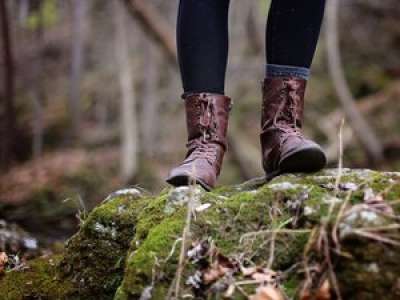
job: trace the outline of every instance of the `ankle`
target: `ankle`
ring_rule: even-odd
[[[291,77],[302,78],[300,79],[308,80],[308,79],[310,75],[310,69],[305,67],[293,66],[286,65],[272,64],[267,64],[266,67],[266,78],[274,78]]]

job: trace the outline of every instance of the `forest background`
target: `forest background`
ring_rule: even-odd
[[[19,228],[25,237],[26,231],[45,246],[63,240],[76,230],[80,218],[85,215],[112,191],[123,187],[136,186],[156,193],[165,187],[164,179],[170,168],[184,156],[186,137],[184,113],[180,95],[182,91],[176,60],[175,29],[178,0],[111,0],[0,0],[1,33],[0,62],[0,219],[2,228]],[[346,167],[386,170],[400,170],[400,7],[395,0],[330,0],[328,4],[324,25],[307,93],[305,132],[322,144],[327,153],[330,167],[338,165],[338,157],[342,157]],[[260,84],[264,69],[264,31],[269,1],[252,1],[232,0],[230,15],[230,54],[227,78],[227,93],[235,100],[229,131],[229,150],[219,184],[231,184],[262,175],[259,150]],[[344,155],[338,153],[341,144]]]

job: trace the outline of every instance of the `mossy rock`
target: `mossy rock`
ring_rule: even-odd
[[[324,266],[325,256],[312,247],[311,238],[317,232],[331,232],[334,228],[338,228],[339,245],[328,250],[343,299],[373,299],[385,295],[386,299],[397,299],[400,289],[400,255],[397,244],[400,240],[400,235],[396,218],[376,211],[374,216],[367,206],[362,205],[366,190],[383,199],[388,203],[392,203],[396,214],[400,213],[395,201],[400,198],[400,173],[388,173],[365,170],[354,170],[344,169],[341,175],[339,188],[335,188],[338,170],[327,170],[313,175],[283,175],[266,184],[262,179],[253,180],[237,186],[221,187],[207,193],[196,187],[185,187],[164,190],[157,196],[151,196],[141,191],[134,189],[120,191],[111,195],[85,219],[78,233],[67,242],[64,254],[50,263],[43,258],[32,262],[30,269],[9,271],[0,282],[0,299],[141,299],[165,299],[174,292],[183,234],[188,214],[188,202],[192,212],[185,242],[187,248],[207,240],[216,248],[221,256],[237,261],[244,266],[268,266],[283,273],[280,284],[283,291],[289,298],[297,298],[304,279],[303,253],[307,253],[308,263]],[[202,286],[201,291],[193,289],[193,284],[186,284],[203,266],[186,259],[180,278],[179,296],[195,297],[203,299],[212,295],[220,299],[220,292],[215,292],[214,286]],[[371,237],[359,236],[358,231],[373,228],[380,235]],[[256,284],[243,287],[245,293],[254,294]],[[232,275],[233,280],[242,280],[244,275],[239,272]],[[236,291],[232,297],[236,299],[246,299]],[[38,262],[45,264],[46,268],[34,268]],[[48,277],[53,278],[51,285],[43,284]],[[35,289],[30,289],[25,282],[31,282]],[[322,270],[319,280],[328,274]],[[335,240],[329,234],[327,241]],[[353,208],[356,216],[351,215]],[[271,248],[272,234],[274,243]]]

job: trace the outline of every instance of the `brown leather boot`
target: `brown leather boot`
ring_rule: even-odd
[[[314,142],[304,137],[301,131],[303,118],[304,100],[304,96],[306,85],[306,80],[293,77],[288,78],[266,78],[263,83],[262,130],[260,137],[262,150],[263,167],[266,173],[268,179],[283,173],[308,172],[314,172],[323,168],[326,164],[326,157],[320,146]]]
[[[223,95],[206,93],[182,95],[185,102],[188,135],[187,152],[185,160],[177,167],[172,169],[166,181],[175,186],[188,185],[192,180],[200,185],[208,191],[215,186],[218,175],[219,176],[224,154],[227,148],[226,134],[227,130],[229,113],[231,106],[231,99]]]

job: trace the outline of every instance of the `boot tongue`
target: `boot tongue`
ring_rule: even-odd
[[[297,92],[300,86],[296,80],[292,80],[288,79],[283,81],[283,85],[280,93],[282,102],[279,107],[273,122],[282,125],[288,125],[293,128],[301,127],[301,122],[297,115],[298,110],[297,107],[301,100],[301,99]]]
[[[263,89],[264,93],[263,122],[262,127],[265,129],[271,126],[284,127],[288,129],[292,128],[293,129],[302,128],[303,103],[306,81],[302,79],[288,77],[290,78],[270,78],[265,80]]]
[[[195,139],[199,139],[204,142],[210,142],[218,144],[225,148],[226,148],[226,131],[229,111],[231,102],[229,98],[223,95],[204,93],[197,94],[192,94],[183,96],[186,104],[187,118],[187,122],[189,137],[189,141]]]
[[[214,105],[212,99],[202,98],[200,98],[200,108],[201,110],[199,124],[201,129],[200,130],[202,133],[204,138],[212,138],[214,134],[215,136],[216,122],[215,124]]]

